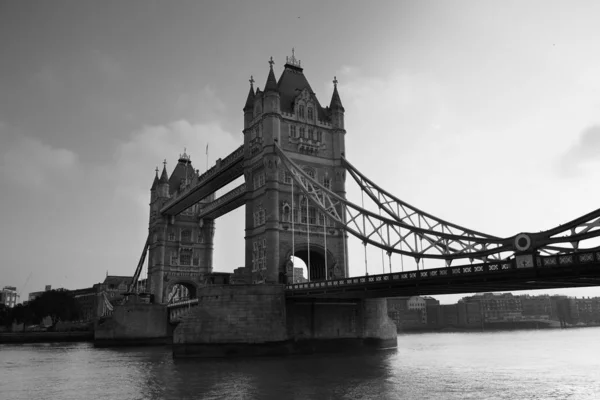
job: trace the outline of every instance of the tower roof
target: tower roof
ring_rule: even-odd
[[[294,113],[294,102],[299,93],[306,88],[311,93],[317,105],[317,115],[320,120],[327,120],[327,112],[320,104],[308,81],[303,73],[303,68],[301,68],[301,62],[294,57],[294,49],[292,49],[292,57],[286,57],[286,64],[277,84],[280,97],[280,108],[282,112]]]
[[[245,105],[243,109],[243,111],[252,110],[253,106],[254,106],[255,94],[253,86],[254,80],[252,76],[251,77],[249,81],[250,81],[250,88]]]
[[[151,191],[156,189],[158,185],[159,181],[158,174],[158,167],[156,167],[155,173],[155,177],[153,181],[153,183],[150,190],[152,190]]]
[[[337,88],[337,84],[338,82],[336,77],[334,77],[334,82],[333,80],[334,86],[334,91],[331,99],[330,106],[331,109],[338,109],[342,111],[342,112],[345,111],[340,98]]]
[[[270,67],[269,73],[266,84],[265,85],[264,92],[274,91],[278,91],[278,87],[276,79],[273,70],[273,66],[274,62],[272,58],[272,56],[269,61]]]
[[[161,176],[159,182],[159,184],[169,183],[169,178],[166,169],[166,159],[163,163],[163,168]]]
[[[193,178],[196,173],[191,163],[191,159],[184,149],[184,153],[180,155],[178,162],[173,171],[168,181],[169,185],[169,194],[171,195],[176,192],[179,188],[182,181],[189,181]]]

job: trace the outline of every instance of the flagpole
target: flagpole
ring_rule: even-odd
[[[208,171],[208,148],[209,146],[207,142],[206,149],[206,171]]]

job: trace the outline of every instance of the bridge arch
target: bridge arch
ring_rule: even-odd
[[[180,279],[175,279],[168,282],[165,288],[165,296],[162,298],[169,303],[173,301],[193,299],[197,298],[198,294],[198,287],[197,283],[190,280]]]
[[[340,275],[338,261],[330,250],[325,251],[324,245],[316,244],[300,244],[296,246],[293,253],[291,249],[286,253],[284,274],[287,275],[288,280],[292,280],[291,271],[291,256],[294,256],[302,260],[306,264],[308,275],[304,277],[311,281],[323,281]]]

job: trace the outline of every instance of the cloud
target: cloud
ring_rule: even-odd
[[[63,187],[65,183],[71,183],[82,176],[79,161],[77,154],[67,149],[49,146],[38,139],[18,135],[11,141],[7,139],[0,152],[0,169],[3,178],[10,182],[32,189],[48,189],[56,185]],[[0,130],[7,129],[0,126]]]
[[[578,141],[575,143],[563,154],[558,163],[559,173],[564,177],[568,177],[580,174],[585,172],[585,166],[591,162],[596,162],[600,161],[600,125],[594,125],[585,129],[579,134]]]
[[[207,157],[205,153],[206,145],[209,144],[208,162],[210,166],[214,164],[216,158],[225,156],[238,147],[242,143],[233,139],[233,135],[224,131],[217,123],[201,124],[193,124],[186,120],[178,120],[167,124],[146,126],[132,133],[127,141],[120,144],[116,150],[112,165],[108,166],[104,173],[111,176],[118,177],[118,182],[114,189],[114,194],[121,200],[135,200],[137,204],[147,206],[149,198],[149,191],[154,175],[154,168],[158,166],[162,170],[162,161],[166,159],[168,173],[172,171],[179,157],[185,150],[191,158],[193,167],[202,171],[206,168]]]

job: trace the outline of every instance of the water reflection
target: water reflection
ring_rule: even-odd
[[[282,358],[213,359],[172,359],[169,347],[95,349],[89,344],[62,344],[0,345],[0,398],[13,399],[47,398],[52,399],[334,399],[503,399],[526,398],[553,399],[585,399],[600,398],[600,355],[599,327],[579,330],[407,335],[399,336],[399,349],[363,354],[298,356]]]

